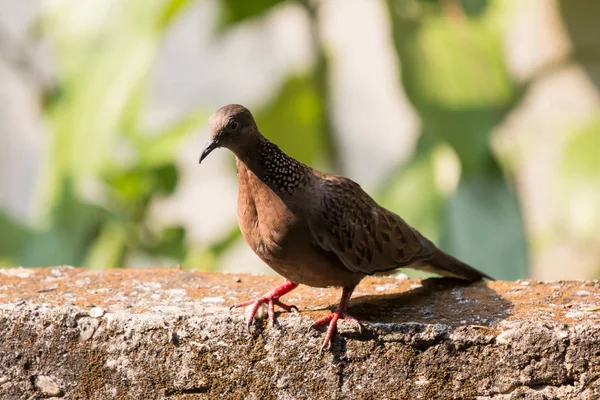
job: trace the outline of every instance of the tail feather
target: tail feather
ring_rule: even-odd
[[[471,281],[484,280],[482,279],[494,280],[492,277],[474,268],[439,249],[436,249],[433,257],[426,262],[430,268],[422,267],[419,269],[426,269],[430,271],[444,276],[457,278]]]

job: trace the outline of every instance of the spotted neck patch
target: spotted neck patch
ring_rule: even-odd
[[[271,186],[282,192],[290,194],[306,181],[309,168],[305,165],[284,153],[280,148],[268,140],[264,140],[259,144],[258,149],[259,162],[264,174],[263,179]]]

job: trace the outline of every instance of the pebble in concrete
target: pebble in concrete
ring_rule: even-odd
[[[58,396],[62,395],[62,390],[54,380],[50,377],[43,375],[37,375],[34,380],[34,386],[45,395],[50,396]]]

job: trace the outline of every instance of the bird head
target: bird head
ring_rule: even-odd
[[[221,147],[227,148],[235,152],[237,148],[240,148],[259,133],[253,117],[249,110],[240,105],[235,104],[231,104],[220,108],[213,113],[209,120],[210,138],[200,157],[199,164],[215,149]]]

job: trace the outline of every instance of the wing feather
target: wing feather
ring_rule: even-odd
[[[397,215],[380,206],[356,183],[346,178],[335,175],[322,176],[320,192],[321,198],[319,209],[309,219],[309,226],[314,243],[325,251],[335,254],[348,270],[358,273],[371,274],[387,271],[432,258],[436,247]]]

